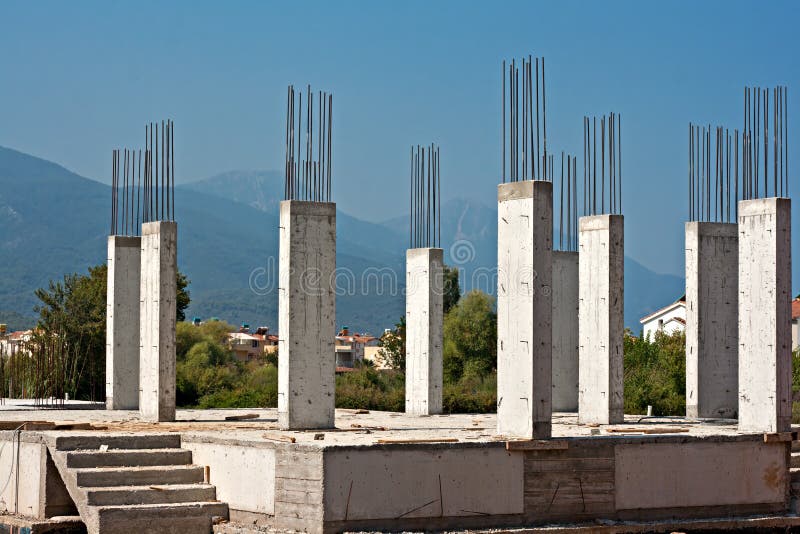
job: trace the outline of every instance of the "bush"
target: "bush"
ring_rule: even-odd
[[[659,331],[653,340],[633,337],[627,331],[624,340],[624,405],[626,414],[645,414],[648,405],[653,406],[653,415],[685,415],[685,335],[682,331],[667,335]]]

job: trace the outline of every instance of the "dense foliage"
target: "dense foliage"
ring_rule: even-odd
[[[669,335],[658,332],[652,340],[641,337],[633,337],[628,330],[624,337],[624,398],[625,414],[643,414],[647,412],[647,405],[653,406],[653,415],[685,415],[685,336],[683,332],[677,332]]]

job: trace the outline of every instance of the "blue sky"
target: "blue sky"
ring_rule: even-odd
[[[790,171],[797,177],[800,131],[796,130],[800,73],[796,32],[800,18],[799,2],[455,2],[27,2],[3,1],[0,10],[0,144],[52,160],[83,175],[108,182],[111,147],[141,144],[145,122],[168,117],[175,119],[178,179],[186,182],[233,169],[278,169],[282,166],[286,85],[307,83],[334,93],[334,197],[341,209],[368,220],[381,220],[404,213],[407,184],[409,144],[436,142],[441,145],[444,198],[459,196],[493,203],[500,174],[500,64],[503,58],[542,54],[547,60],[548,148],[582,151],[581,116],[612,111],[622,113],[624,200],[627,253],[656,272],[683,273],[683,223],[686,219],[687,122],[741,126],[743,85],[789,85]],[[795,232],[795,256],[800,252],[800,232]]]

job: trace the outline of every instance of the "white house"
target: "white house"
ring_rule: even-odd
[[[670,334],[676,331],[685,331],[686,317],[686,310],[685,295],[671,304],[656,311],[640,319],[642,325],[644,338],[654,339],[656,332],[660,330],[666,334]]]

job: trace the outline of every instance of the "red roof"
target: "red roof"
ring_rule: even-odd
[[[792,320],[794,320],[798,318],[800,318],[800,299],[794,299],[791,304],[791,316]]]

